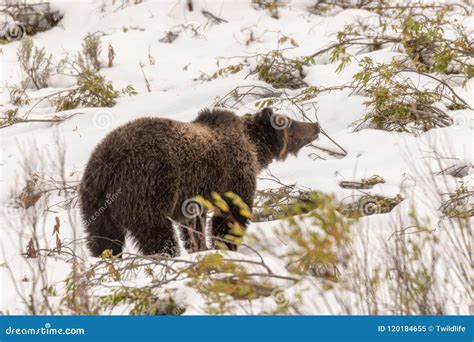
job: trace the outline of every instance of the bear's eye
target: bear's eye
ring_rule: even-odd
[[[291,119],[283,115],[277,114],[273,114],[270,119],[272,127],[277,130],[282,130],[288,128],[291,124]]]

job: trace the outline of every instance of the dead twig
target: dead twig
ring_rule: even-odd
[[[150,84],[145,74],[144,69],[143,70],[144,65],[141,61],[139,64],[142,72],[142,76],[143,75],[146,86],[148,92],[151,92],[151,89]]]
[[[210,12],[206,10],[202,10],[202,14],[212,23],[210,24],[216,24],[227,23],[228,21],[224,19],[218,17],[214,15]]]

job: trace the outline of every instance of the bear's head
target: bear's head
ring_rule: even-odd
[[[263,108],[262,110],[253,115],[245,115],[246,124],[251,140],[255,143],[259,157],[259,161],[262,167],[267,166],[273,159],[284,160],[290,154],[296,155],[302,147],[317,139],[320,132],[320,128],[318,123],[302,122],[294,120],[286,116],[276,113],[270,108]]]

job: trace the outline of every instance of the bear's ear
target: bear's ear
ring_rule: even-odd
[[[260,124],[266,124],[271,122],[271,118],[273,114],[273,112],[272,108],[266,107],[265,107],[254,115],[254,122]]]
[[[261,110],[261,111],[256,114],[257,117],[261,118],[270,119],[273,114],[273,112],[272,108],[268,107],[266,107]]]

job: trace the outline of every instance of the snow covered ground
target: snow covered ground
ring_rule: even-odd
[[[277,47],[278,40],[284,35],[294,39],[298,45],[286,52],[288,57],[312,54],[335,40],[335,36],[346,24],[377,15],[364,10],[349,9],[325,16],[312,15],[306,8],[315,1],[291,1],[279,9],[279,19],[272,18],[268,11],[253,9],[249,1],[194,1],[194,12],[187,11],[184,1],[149,1],[121,8],[121,1],[50,1],[53,6],[65,14],[60,26],[34,36],[35,46],[44,47],[59,61],[66,54],[73,55],[81,49],[81,41],[87,33],[101,33],[104,61],[109,43],[116,53],[112,68],[105,67],[100,71],[118,90],[132,84],[139,94],[135,96],[121,96],[113,108],[82,108],[59,113],[46,100],[35,107],[24,106],[19,109],[21,115],[31,110],[28,119],[42,119],[76,114],[62,123],[30,122],[17,124],[0,130],[0,203],[2,207],[0,250],[0,311],[4,313],[27,313],[22,297],[41,289],[32,285],[40,275],[35,265],[39,260],[25,258],[26,247],[33,234],[23,209],[15,208],[11,197],[20,192],[33,172],[61,179],[57,165],[58,146],[64,151],[66,180],[78,180],[92,150],[106,134],[123,123],[143,116],[162,117],[185,121],[192,120],[200,109],[210,106],[237,86],[252,85],[268,86],[254,75],[246,77],[255,65],[245,66],[242,71],[208,81],[199,80],[202,73],[211,75],[218,69],[241,60],[227,58],[265,53]],[[405,199],[389,213],[362,217],[356,228],[367,240],[374,256],[383,251],[382,241],[386,241],[394,231],[392,223],[408,220],[408,212],[414,205],[420,217],[429,217],[435,224],[440,217],[438,197],[433,194],[433,188],[452,193],[461,180],[471,188],[474,181],[473,152],[474,112],[468,109],[447,112],[455,119],[453,126],[434,129],[418,135],[365,129],[355,132],[352,123],[363,118],[366,112],[365,97],[351,94],[351,90],[340,90],[322,94],[316,98],[317,118],[324,130],[349,153],[342,159],[306,146],[297,156],[271,165],[268,171],[283,183],[334,194],[339,200],[357,194],[357,190],[344,189],[339,186],[339,181],[358,181],[378,174],[386,181],[370,189],[371,194],[392,197],[401,193]],[[84,236],[77,204],[70,210],[55,206],[40,215],[39,246],[47,248],[55,245],[55,237],[52,233],[56,218],[60,219],[60,236],[63,243]],[[316,64],[303,68],[307,85],[325,87],[346,84],[358,70],[357,62],[350,63],[341,73],[336,73],[337,63],[330,63],[326,54],[316,58]],[[300,312],[307,314],[335,314],[344,312],[332,298],[322,299],[317,282],[308,281],[289,287],[290,282],[280,281],[279,285],[291,296],[300,287],[309,287]],[[1,110],[10,108],[7,86],[20,83],[22,76],[16,54],[20,42],[1,45]],[[69,256],[39,257],[47,266],[47,283],[58,284],[72,270]],[[38,91],[28,89],[33,105],[40,97],[75,85],[74,78],[63,75],[56,75],[51,78],[50,87]],[[201,313],[202,300],[195,291],[177,284],[179,299],[187,305],[186,314]],[[284,248],[285,243],[271,238],[272,230],[283,223],[277,221],[251,224],[248,231],[268,234],[268,243],[275,249]],[[427,176],[441,170],[434,156],[442,156],[442,166],[469,165],[464,177]],[[198,28],[196,33],[188,29],[171,44],[158,41],[173,27],[182,24],[191,24]],[[474,81],[471,77],[465,87],[454,86],[455,91],[474,108]],[[389,45],[367,55],[377,62],[384,62],[399,54]],[[445,309],[450,313],[468,313],[469,302],[463,301]],[[51,205],[64,199],[64,194],[55,192],[36,205]],[[256,109],[254,100],[235,107],[238,114],[253,113]],[[267,263],[286,275],[285,267],[276,257],[268,255]],[[213,25],[200,11],[204,9],[228,22]],[[276,186],[264,171],[258,185],[260,190]],[[83,243],[77,243],[79,255],[93,263]],[[335,149],[334,145],[322,136],[314,145]],[[270,298],[260,299],[261,308],[269,308],[275,302]],[[255,258],[249,250],[243,248],[235,257]],[[460,17],[472,31],[474,23]],[[151,91],[147,90],[143,73],[149,81]],[[309,117],[314,118],[313,107],[308,106]],[[251,31],[255,40],[246,45]],[[284,111],[288,116],[297,115],[289,109]],[[138,277],[134,283],[137,287],[143,280]],[[248,313],[248,307],[234,312]],[[114,310],[118,315],[126,311]],[[126,249],[134,250],[130,243]]]

